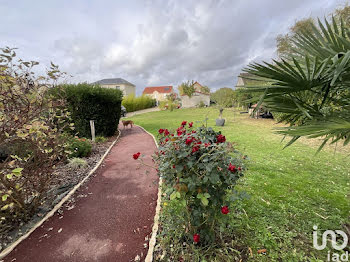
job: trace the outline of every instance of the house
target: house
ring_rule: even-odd
[[[251,85],[255,83],[257,83],[257,81],[250,79],[247,78],[252,78],[256,77],[249,73],[240,73],[239,77],[238,75],[238,80],[236,85],[235,87],[236,89],[239,88],[243,87],[247,85]]]
[[[112,78],[108,79],[103,79],[95,82],[92,84],[97,84],[104,88],[111,88],[118,89],[122,91],[124,96],[133,95],[135,95],[135,85],[121,78]]]
[[[201,104],[201,101],[205,106],[209,106],[210,104],[210,93],[207,92],[201,84],[196,81],[193,85],[195,90],[192,96],[190,97],[186,95],[181,95],[181,97],[182,107],[186,108],[191,107],[195,107]]]
[[[168,95],[174,93],[173,90],[173,86],[156,86],[152,87],[145,87],[144,92],[143,90],[143,95],[146,95],[151,97],[157,101],[157,102],[166,100]]]

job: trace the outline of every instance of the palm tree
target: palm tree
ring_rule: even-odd
[[[271,63],[250,63],[244,71],[254,75],[253,79],[261,82],[261,84],[246,87],[246,91],[264,91],[259,101],[259,105],[263,102],[271,111],[283,113],[282,121],[288,123],[289,127],[280,129],[276,132],[294,137],[287,145],[288,146],[302,136],[312,138],[321,137],[323,142],[319,149],[320,151],[327,142],[334,143],[341,140],[345,146],[350,142],[350,31],[341,20],[337,22],[333,16],[331,24],[325,19],[324,24],[318,19],[318,27],[312,25],[312,33],[305,31],[298,33],[296,37],[294,52],[298,54],[279,61],[275,60]]]

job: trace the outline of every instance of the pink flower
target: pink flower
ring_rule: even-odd
[[[188,145],[192,143],[193,141],[193,139],[191,138],[187,138],[185,143],[187,144],[185,145]]]
[[[228,169],[230,171],[233,173],[236,171],[236,166],[231,164],[230,162]]]
[[[224,143],[226,140],[225,136],[224,136],[220,134],[220,135],[217,136],[217,143]]]
[[[200,235],[198,234],[194,234],[193,236],[193,240],[196,244],[197,243],[200,241]]]
[[[133,153],[133,157],[136,161],[138,159],[141,153],[139,152],[134,154]]]
[[[221,213],[225,215],[229,213],[229,209],[228,206],[223,206],[221,209]]]
[[[192,153],[194,153],[198,151],[199,150],[199,146],[194,146],[192,149]]]

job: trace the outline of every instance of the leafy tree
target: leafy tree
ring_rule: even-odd
[[[183,82],[178,88],[179,92],[181,96],[184,95],[188,95],[186,96],[192,97],[192,96],[195,91],[194,82],[193,80],[191,81]]]
[[[337,19],[337,21],[339,21],[343,20],[345,25],[350,25],[350,7],[348,3],[347,2],[344,6],[344,7],[336,9],[334,13],[334,15]]]
[[[312,25],[312,34],[306,31],[298,32],[295,36],[294,42],[298,48],[294,50],[299,56],[292,55],[280,61],[273,60],[275,64],[267,63],[251,63],[244,71],[253,74],[259,80],[269,84],[246,87],[250,91],[265,91],[258,104],[264,102],[271,111],[285,113],[284,121],[291,125],[286,128],[282,128],[279,133],[294,137],[287,145],[291,144],[301,136],[312,137],[323,137],[323,143],[319,150],[329,141],[333,143],[342,140],[344,145],[350,143],[350,94],[349,90],[350,82],[350,32],[342,18],[339,22],[333,17],[330,23],[326,18],[323,24],[318,19],[318,27]],[[294,125],[299,120],[300,126]]]
[[[285,58],[286,56],[293,55],[298,55],[293,49],[297,47],[293,41],[294,41],[297,35],[303,32],[312,32],[312,29],[315,24],[314,20],[311,18],[308,18],[297,21],[290,29],[290,32],[284,35],[282,34],[278,35],[276,39],[277,43],[277,52],[280,58]]]
[[[220,88],[220,89],[211,94],[211,100],[215,102],[218,105],[224,107],[232,107],[234,102],[235,96],[235,92],[234,90],[230,88],[224,87],[225,88]]]
[[[313,28],[318,25],[313,18],[309,17],[295,22],[295,23],[289,30],[288,34],[282,34],[278,35],[276,39],[277,45],[277,52],[280,58],[285,58],[290,55],[298,56],[298,52],[295,51],[298,47],[295,42],[299,34],[304,32],[310,34],[314,34]],[[340,21],[343,20],[345,25],[350,26],[350,7],[347,3],[342,7],[336,9],[332,15],[335,17],[335,22],[338,22],[338,26],[340,26]]]
[[[200,89],[201,92],[206,94],[210,94],[210,88],[207,86],[201,86],[201,91]]]

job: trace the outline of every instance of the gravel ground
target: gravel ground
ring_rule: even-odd
[[[95,166],[112,143],[117,137],[117,135],[109,138],[107,142],[101,143],[97,143],[93,144],[92,152],[90,156],[83,158],[87,163],[87,166],[77,169],[73,169],[68,166],[67,163],[63,163],[56,168],[47,197],[44,204],[40,207],[36,214],[30,220],[23,223],[18,227],[9,232],[8,230],[0,235],[0,252],[17,239],[24,234],[38,222],[77,184],[87,176],[88,174]]]

